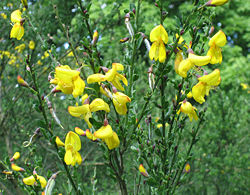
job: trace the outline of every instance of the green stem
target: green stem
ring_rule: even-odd
[[[203,123],[204,119],[204,113],[202,113],[200,117],[200,119],[199,124],[198,124],[196,129],[193,133],[193,137],[190,145],[188,151],[187,151],[185,160],[181,166],[176,172],[175,176],[172,183],[173,187],[171,193],[172,194],[174,194],[176,187],[177,186],[181,176],[181,174],[186,164],[189,159],[190,153],[194,144],[195,144],[197,140],[196,141],[196,136],[200,128],[200,125]],[[175,179],[176,177],[176,181]]]
[[[33,68],[27,60],[27,65],[29,66],[31,75],[32,77],[33,82],[35,86],[36,93],[41,109],[42,114],[46,125],[47,129],[48,130],[51,137],[51,139],[54,135],[52,131],[46,114],[44,102],[42,99],[39,89],[36,76],[35,75],[35,71],[34,73]],[[78,193],[79,195],[79,191],[78,191],[74,182],[69,172],[68,168],[63,159],[59,158],[64,166],[65,170],[70,181],[77,195]],[[56,149],[58,155],[59,157],[58,151],[59,153],[58,148],[55,142],[54,141],[54,145]]]

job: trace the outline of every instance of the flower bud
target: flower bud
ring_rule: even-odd
[[[225,4],[230,0],[210,0],[204,5],[209,6],[220,6]]]
[[[75,131],[78,135],[85,136],[86,134],[87,133],[78,127],[75,127]]]
[[[17,77],[17,81],[19,85],[26,87],[28,87],[29,86],[27,82],[19,75]]]
[[[143,176],[148,177],[149,177],[149,175],[143,165],[144,164],[140,164],[139,167],[139,171]]]
[[[129,39],[129,37],[125,37],[125,38],[120,39],[120,43],[124,43],[128,41]]]
[[[209,36],[211,37],[213,33],[215,28],[213,27],[215,26],[211,26],[210,30],[209,31]]]
[[[93,45],[95,45],[97,42],[99,37],[98,32],[96,29],[93,35],[92,44]]]
[[[10,160],[10,162],[11,162],[20,158],[20,153],[18,152],[16,152]]]
[[[16,164],[12,163],[11,166],[12,170],[17,171],[26,171],[21,167],[17,166]]]

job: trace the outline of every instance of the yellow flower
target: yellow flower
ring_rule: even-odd
[[[112,100],[114,104],[116,110],[118,114],[122,115],[126,115],[127,111],[127,108],[126,103],[131,102],[131,99],[126,95],[120,92],[115,92],[117,93],[113,93],[113,95],[111,96],[113,96]]]
[[[107,126],[102,126],[101,128],[94,132],[94,136],[97,138],[103,139],[111,137],[113,135],[113,131],[111,126],[109,125],[105,125]]]
[[[10,171],[3,170],[2,173],[8,175],[10,175],[14,172]]]
[[[14,10],[16,11],[12,12],[11,16],[11,20],[14,24],[11,30],[10,34],[10,38],[17,38],[15,39],[19,40],[23,37],[24,33],[24,28],[23,26],[24,20],[21,16],[21,14],[22,14],[20,10]]]
[[[175,69],[176,73],[180,75],[181,77],[186,78],[187,76],[187,72],[196,65],[197,66],[202,66],[206,65],[210,62],[211,58],[210,56],[200,56],[190,53],[189,54],[187,59],[183,60],[181,53],[179,55],[178,52],[176,57],[175,64]]]
[[[20,172],[18,171],[26,171],[21,167],[17,166],[16,164],[12,163],[11,166],[12,170]]]
[[[79,136],[75,133],[71,131],[67,134],[65,141],[65,148],[66,154],[65,152],[64,160],[67,165],[71,165],[74,166],[77,162],[80,165],[82,161],[82,159],[80,153],[78,152],[81,148],[81,142]]]
[[[7,19],[7,15],[5,13],[1,13],[1,15],[3,19]]]
[[[58,147],[64,147],[65,145],[60,139],[57,135],[55,141]]]
[[[193,106],[192,105],[192,104],[185,100],[184,101],[179,103],[181,103],[180,111],[179,109],[178,114],[181,112],[188,115],[188,116],[191,122],[193,119],[198,120],[198,117],[195,110],[198,110]]]
[[[29,44],[29,48],[32,50],[34,50],[35,46],[35,42],[34,41],[30,41]]]
[[[67,65],[63,65],[65,66],[60,66],[56,67],[55,72],[55,78],[50,81],[50,83],[58,85],[56,86],[56,90],[61,90],[63,93],[68,94],[72,94],[75,98],[83,94],[85,86],[85,82],[81,79],[80,74],[80,72],[76,70],[71,70],[71,68]]]
[[[219,69],[215,69],[213,72],[207,75],[201,76],[203,77],[198,78],[198,80],[205,83],[210,86],[218,86],[220,83],[221,82],[220,71]]]
[[[143,176],[148,177],[149,177],[149,176],[146,170],[143,165],[144,164],[140,164],[139,167],[139,171]]]
[[[192,63],[197,66],[202,66],[206,65],[210,62],[211,58],[210,56],[200,56],[190,53],[189,52],[188,58],[191,62]]]
[[[25,178],[23,178],[23,183],[27,185],[34,185],[38,179],[39,183],[40,182],[42,188],[45,188],[47,184],[47,183],[46,179],[42,176],[40,176],[36,174],[35,173],[35,178],[33,175]]]
[[[124,69],[123,65],[119,63],[112,63],[112,69],[108,70],[107,68],[103,69],[107,71],[106,72],[105,75],[99,73],[91,75],[87,78],[87,83],[91,84],[91,83],[107,81],[111,82],[117,89],[123,91],[125,90],[121,84],[120,81],[122,81],[127,87],[128,83],[127,80],[123,75],[118,73],[117,71],[123,71]]]
[[[220,6],[225,4],[230,0],[210,0],[205,4],[208,6]]]
[[[93,45],[95,45],[97,43],[99,35],[98,36],[98,31],[96,29],[93,35],[92,44]]]
[[[112,135],[111,137],[104,138],[104,141],[107,145],[110,151],[111,150],[115,148],[119,147],[120,143],[120,141],[118,135],[117,136],[116,131],[115,133],[113,130]]]
[[[11,162],[20,158],[20,153],[18,152],[16,152],[10,160]]]
[[[86,103],[81,106],[69,106],[68,109],[69,112],[72,116],[81,118],[85,120],[88,125],[89,129],[90,127],[91,129],[92,125],[89,120],[92,116],[91,112],[95,112],[98,111],[103,110],[107,112],[110,112],[110,109],[108,104],[104,102],[101,98],[96,98],[90,103],[92,104]]]
[[[124,69],[123,65],[119,63],[112,63],[112,69],[110,70],[105,74],[105,78],[106,80],[111,82],[117,89],[123,91],[125,90],[121,84],[120,81],[122,81],[124,85],[126,85],[127,87],[128,83],[127,80],[123,75],[118,73],[117,71],[123,71]]]
[[[186,78],[187,76],[187,72],[195,65],[189,60],[191,59],[186,58],[188,59],[182,60],[179,64],[179,65],[177,64],[176,66],[177,70],[176,68],[176,73],[180,75],[181,77]]]
[[[98,73],[96,74],[95,74],[88,76],[87,81],[88,85],[89,84],[97,82],[101,82],[106,80],[105,77],[105,75]]]
[[[215,86],[217,86],[219,85],[221,80],[220,73],[219,69],[215,69],[213,72],[207,75],[201,76],[203,77],[198,78],[199,82],[192,88],[192,96],[195,100],[196,101],[201,104],[205,102],[205,95],[209,96],[209,90]]]
[[[22,53],[26,46],[24,45],[26,44],[20,44],[20,45],[15,47],[15,50],[19,51],[18,52],[18,53]]]
[[[155,61],[160,60],[158,61],[162,63],[165,62],[166,56],[166,49],[164,43],[167,44],[168,40],[168,35],[166,31],[162,25],[157,25],[159,26],[154,27],[150,33],[150,41],[153,42],[153,43],[150,49],[149,54],[150,59],[152,60],[154,59]]]
[[[220,63],[221,65],[222,59],[221,47],[223,47],[227,42],[226,36],[223,31],[219,30],[221,31],[218,32],[210,39],[209,44],[210,47],[206,55],[211,57],[211,59],[210,63],[213,64]]]

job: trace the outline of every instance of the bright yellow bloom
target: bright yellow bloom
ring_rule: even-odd
[[[220,83],[221,82],[220,71],[219,69],[215,69],[213,72],[207,75],[201,76],[203,77],[198,78],[198,80],[205,83],[210,86],[218,86]]]
[[[117,93],[113,93],[113,95],[111,96],[113,96],[112,100],[114,104],[116,110],[118,114],[122,115],[126,115],[127,111],[127,108],[126,103],[131,102],[131,99],[126,95],[120,92],[115,92]]]
[[[17,166],[16,164],[12,163],[11,166],[12,170],[17,171],[26,171],[21,167]]]
[[[72,116],[81,118],[85,120],[89,127],[90,129],[92,126],[92,125],[89,120],[92,116],[91,112],[95,112],[98,111],[103,110],[107,112],[110,112],[110,109],[108,104],[104,102],[101,98],[96,98],[90,103],[92,104],[87,103],[82,105],[83,106],[69,106],[68,109],[69,112]]]
[[[47,183],[46,179],[42,176],[40,176],[36,174],[35,177],[33,175],[25,178],[23,178],[23,183],[27,185],[34,185],[38,179],[39,183],[40,182],[42,188],[45,188],[47,184]],[[35,178],[36,176],[36,180]]]
[[[112,69],[106,71],[105,75],[99,73],[91,75],[87,78],[87,81],[89,84],[97,82],[109,81],[110,82],[119,90],[123,91],[125,90],[123,86],[121,85],[120,81],[122,81],[124,85],[128,85],[127,79],[121,74],[120,74],[116,71],[123,71],[124,69],[123,65],[119,63],[112,63]]]
[[[1,13],[1,15],[3,19],[7,19],[7,15],[5,13]]]
[[[20,45],[15,47],[15,50],[19,51],[18,52],[18,53],[22,53],[26,46],[24,45],[26,44],[20,44]]]
[[[166,58],[166,49],[164,43],[167,44],[168,40],[168,35],[166,31],[162,25],[157,25],[159,26],[154,27],[150,33],[150,41],[153,42],[153,43],[150,49],[149,54],[150,59],[152,60],[154,59],[155,61],[160,60],[158,61],[162,63],[165,62]]]
[[[198,78],[199,82],[192,88],[192,96],[195,100],[196,101],[201,104],[205,102],[205,95],[209,96],[209,90],[215,86],[217,86],[219,85],[221,80],[220,73],[219,69],[215,69],[213,72],[207,75],[201,76],[203,77]]]
[[[106,80],[105,77],[105,75],[98,73],[96,74],[95,74],[88,76],[87,81],[88,85],[89,84],[97,82],[102,82]]]
[[[210,56],[200,56],[190,53],[189,54],[187,59],[183,60],[181,53],[177,53],[176,59],[175,62],[175,69],[176,73],[180,75],[181,77],[186,78],[187,76],[187,72],[196,65],[197,66],[201,66],[206,65],[210,62],[211,58]]]
[[[104,141],[107,145],[110,151],[111,150],[115,148],[119,147],[120,143],[120,141],[118,135],[117,136],[116,131],[115,133],[113,130],[112,135],[111,137],[104,138]]]
[[[209,44],[210,47],[206,55],[211,57],[211,59],[210,63],[213,64],[220,63],[221,65],[222,59],[221,47],[223,47],[227,42],[226,36],[223,31],[219,30],[221,31],[218,32],[210,39]]]
[[[58,147],[64,147],[65,145],[57,135],[55,141]]]
[[[210,56],[200,56],[190,53],[189,52],[188,58],[191,62],[192,63],[197,66],[202,66],[206,65],[210,62],[211,58]]]
[[[64,160],[67,165],[72,165],[73,167],[76,163],[76,162],[80,165],[82,161],[82,159],[80,153],[78,152],[81,148],[81,142],[79,136],[75,133],[71,131],[67,134],[65,141],[65,148],[66,154],[65,152]]]
[[[189,60],[191,59],[186,58],[188,59],[182,60],[179,64],[179,66],[177,63],[176,69],[177,67],[176,72],[176,73],[180,75],[181,77],[185,78],[187,77],[187,73],[193,66],[194,68],[194,64]]]
[[[195,110],[198,110],[193,106],[192,105],[192,104],[185,100],[182,102],[181,101],[181,106],[179,112],[178,110],[178,114],[181,112],[188,115],[188,116],[191,122],[193,119],[198,120],[198,117]]]
[[[78,96],[83,94],[85,86],[85,82],[81,79],[80,74],[80,72],[76,70],[71,70],[71,68],[67,65],[63,65],[65,66],[57,66],[55,70],[55,78],[50,81],[50,83],[58,85],[56,86],[56,90],[61,90],[63,93],[68,94],[72,94],[75,98]]]
[[[225,4],[230,0],[210,0],[205,4],[208,6],[220,6]]]
[[[22,14],[20,10],[14,10],[16,11],[12,12],[11,16],[11,20],[14,24],[10,33],[10,38],[17,38],[17,40],[19,40],[23,37],[24,33],[24,28],[23,26],[24,20],[21,16],[21,14]]]
[[[113,131],[111,126],[109,125],[105,125],[107,126],[102,126],[101,128],[94,132],[94,136],[97,138],[103,139],[111,137],[113,135]]]
[[[13,156],[10,160],[11,162],[20,158],[20,153],[19,152],[15,152],[15,154]]]
[[[143,165],[144,164],[140,164],[139,167],[139,171],[143,176],[148,177],[149,177],[149,176],[146,170]]]
[[[112,69],[110,70],[105,74],[105,78],[106,80],[111,82],[117,89],[123,91],[125,90],[121,84],[120,81],[122,81],[124,85],[126,85],[127,87],[128,83],[127,80],[123,75],[118,73],[117,71],[123,71],[124,69],[123,65],[119,63],[112,63]]]
[[[32,50],[34,50],[35,46],[35,42],[34,41],[30,41],[29,44],[29,48]]]

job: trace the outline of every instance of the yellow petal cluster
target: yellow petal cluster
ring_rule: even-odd
[[[91,129],[92,125],[89,120],[92,116],[92,112],[94,112],[98,111],[103,110],[107,112],[111,112],[110,111],[109,105],[100,98],[96,98],[90,103],[92,104],[87,103],[82,105],[83,106],[70,106],[68,107],[68,111],[72,116],[81,118],[85,120],[88,125],[89,129],[90,127]]]
[[[105,75],[99,73],[91,75],[87,78],[87,83],[91,84],[91,83],[107,81],[111,82],[117,89],[123,91],[125,90],[120,81],[122,81],[124,85],[128,86],[128,82],[126,78],[121,74],[116,71],[122,71],[124,70],[124,66],[122,64],[118,63],[112,63],[112,69],[108,70]]]
[[[222,59],[221,47],[223,47],[227,42],[226,36],[223,31],[219,30],[221,31],[218,32],[210,39],[209,44],[210,47],[206,55],[211,57],[211,59],[210,63],[213,64],[220,63],[221,65]]]
[[[65,148],[66,154],[65,152],[64,160],[67,165],[70,165],[75,166],[76,163],[81,164],[82,160],[80,153],[78,152],[81,148],[81,142],[79,136],[75,133],[71,131],[67,134],[65,141]]]
[[[200,103],[201,104],[205,102],[205,95],[209,96],[209,90],[214,87],[219,85],[221,80],[220,73],[219,69],[215,69],[213,72],[207,75],[201,76],[203,77],[198,78],[199,82],[192,88],[192,96],[196,102]]]
[[[66,94],[72,94],[75,98],[83,94],[85,86],[85,82],[81,79],[80,74],[80,72],[76,70],[72,70],[68,65],[63,65],[65,66],[60,66],[56,67],[55,72],[55,78],[50,81],[51,84],[56,84],[56,90],[59,90]]]
[[[180,111],[179,109],[178,113],[183,112],[181,113],[187,114],[191,122],[194,118],[194,120],[198,120],[198,117],[195,110],[197,110],[191,103],[185,100],[182,103],[181,101]]]
[[[206,65],[210,62],[211,58],[210,56],[200,56],[190,53],[189,52],[188,58],[183,60],[182,54],[178,52],[176,57],[175,64],[175,69],[176,73],[180,75],[181,77],[185,78],[187,77],[187,73],[189,70],[195,66],[202,66]]]
[[[27,185],[33,185],[37,182],[35,181],[39,181],[41,185],[42,188],[45,188],[47,184],[47,183],[46,179],[42,176],[40,176],[36,174],[34,177],[33,175],[25,178],[23,178],[23,183]]]
[[[15,39],[19,40],[23,37],[24,33],[24,28],[23,26],[24,20],[21,15],[22,15],[21,11],[19,10],[15,10],[15,11],[11,13],[11,22],[15,23],[14,24],[11,30],[10,34],[10,38],[17,38]]]
[[[150,33],[150,41],[153,42],[153,43],[150,49],[149,54],[150,59],[152,60],[154,59],[155,61],[160,60],[158,61],[162,63],[165,62],[166,58],[166,49],[164,43],[167,44],[168,40],[168,35],[166,31],[162,25],[157,25],[159,26],[154,27]]]
[[[122,115],[126,115],[127,111],[127,108],[126,103],[131,102],[131,99],[126,95],[120,92],[115,92],[117,93],[113,93],[113,95],[111,96],[113,96],[112,100],[116,110],[118,114]]]

